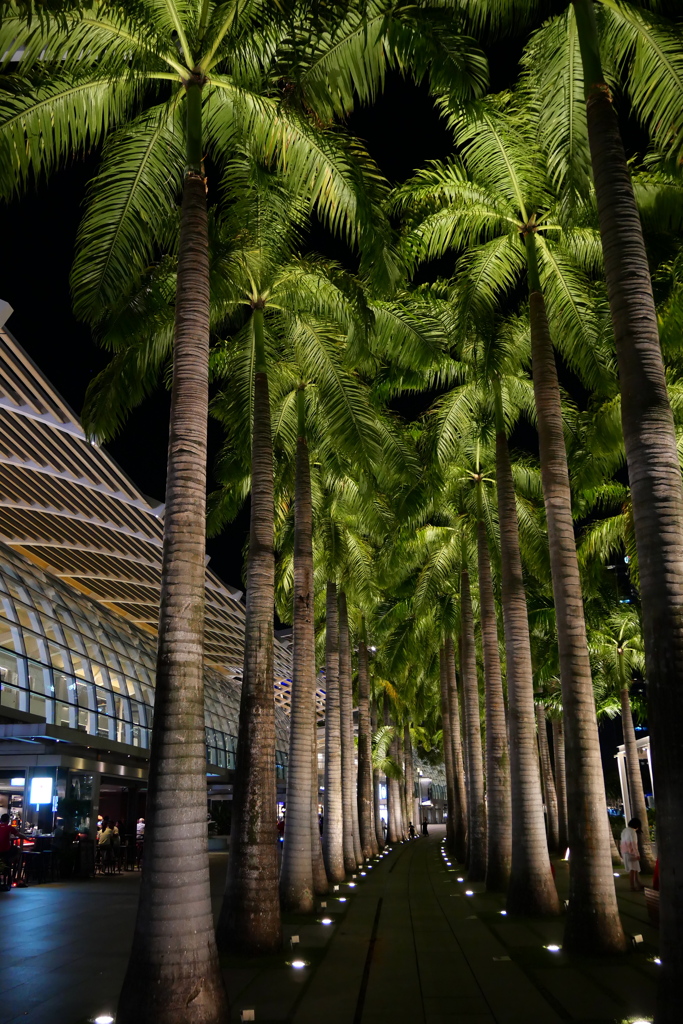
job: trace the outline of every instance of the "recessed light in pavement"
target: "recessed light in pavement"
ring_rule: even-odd
[[[466,896],[470,896],[474,895],[474,892],[471,890],[467,890],[465,893]]]
[[[302,960],[293,960],[291,966],[295,969],[302,969],[307,966],[306,962]]]
[[[505,910],[501,910],[500,913],[502,916],[506,916],[507,915],[507,911]]]
[[[333,923],[332,919],[328,918],[324,918],[321,920],[321,924],[326,925],[330,925]]]
[[[113,1024],[114,1020],[114,1017],[108,1014],[102,1014],[94,1019],[94,1024]]]
[[[545,947],[548,951],[555,953],[560,952],[562,948],[558,945],[554,944],[550,944]]]

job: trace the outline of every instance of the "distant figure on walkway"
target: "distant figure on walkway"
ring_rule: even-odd
[[[284,842],[285,823],[285,819],[284,815],[278,819],[276,827],[277,828],[278,842]]]
[[[428,820],[425,818],[422,823],[422,834],[423,836],[427,836],[429,835],[428,826]]]
[[[644,891],[639,878],[640,867],[638,843],[638,834],[641,830],[641,823],[639,818],[632,818],[628,823],[627,827],[623,829],[621,835],[620,850],[625,866],[629,873],[631,891]]]
[[[412,822],[410,822],[409,825],[409,838],[412,839],[416,838],[416,831],[414,826]]]
[[[142,817],[140,817],[137,822],[136,827],[136,839],[140,839],[144,838],[145,826],[145,819]]]
[[[387,829],[387,821],[383,818],[382,817],[381,822],[382,830],[384,838],[386,839]]]

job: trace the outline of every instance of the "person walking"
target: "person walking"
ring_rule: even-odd
[[[423,836],[427,836],[429,835],[428,824],[428,820],[425,818],[422,823],[422,834]]]
[[[413,823],[411,821],[409,824],[409,839],[413,839],[417,837],[416,831]]]
[[[638,834],[641,830],[641,823],[639,818],[632,818],[626,827],[622,830],[620,848],[621,855],[629,875],[631,891],[644,891],[639,878],[640,866],[638,842]]]

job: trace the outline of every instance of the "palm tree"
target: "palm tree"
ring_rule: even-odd
[[[326,696],[325,713],[325,785],[323,851],[327,875],[331,883],[344,881],[342,778],[341,730],[339,683],[339,626],[336,583],[328,579],[326,594],[326,629],[325,692]]]
[[[617,697],[620,704],[629,793],[633,815],[641,820],[643,828],[639,838],[639,850],[642,868],[646,872],[653,872],[655,861],[649,835],[647,811],[636,743],[630,699],[630,689],[635,673],[642,673],[645,668],[642,633],[638,615],[633,607],[621,606],[620,610],[601,617],[589,634],[591,652],[596,662],[596,674],[601,684],[607,689],[609,696]]]
[[[445,666],[453,757],[453,762],[455,797],[454,853],[460,862],[464,863],[466,858],[468,818],[467,791],[464,766],[458,692],[456,679],[455,650],[452,634],[447,634],[445,644]]]
[[[339,595],[339,612],[340,632],[339,665],[340,706],[342,737],[342,781],[344,828],[344,837],[343,848],[345,870],[351,874],[362,861],[357,806],[357,780],[353,736],[353,699],[350,634],[346,593],[342,590]]]
[[[374,801],[372,789],[372,739],[370,715],[369,668],[365,620],[362,617],[358,650],[358,810],[361,850],[364,859],[370,858],[374,851],[374,828],[373,819]]]
[[[458,272],[460,300],[465,309],[491,310],[521,274],[525,276],[529,290],[532,369],[553,585],[557,617],[566,733],[570,842],[573,854],[570,864],[571,890],[565,932],[565,946],[578,949],[624,950],[625,939],[617,911],[605,819],[599,812],[602,799],[602,775],[574,533],[559,388],[550,325],[568,357],[577,360],[581,342],[592,336],[592,351],[582,348],[584,368],[597,384],[610,379],[609,359],[602,358],[593,313],[589,313],[588,292],[571,252],[571,232],[562,230],[559,242],[550,239],[563,225],[553,221],[552,188],[528,116],[509,118],[498,104],[479,106],[473,116],[453,115],[451,120],[464,160],[424,171],[399,192],[399,205],[431,203],[431,211],[414,225],[406,244],[419,258],[433,257],[452,247],[462,247]]]
[[[460,575],[461,623],[461,664],[464,728],[467,756],[468,837],[467,854],[468,877],[473,881],[485,880],[486,874],[486,808],[484,796],[484,783],[479,698],[473,616],[468,566],[468,558],[463,538]]]

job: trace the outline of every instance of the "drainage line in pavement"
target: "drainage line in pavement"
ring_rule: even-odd
[[[381,897],[378,902],[369,943],[365,964],[353,1020],[353,1024],[361,1024],[361,1022],[368,985],[371,967],[378,930],[380,917],[383,901],[383,897]]]

